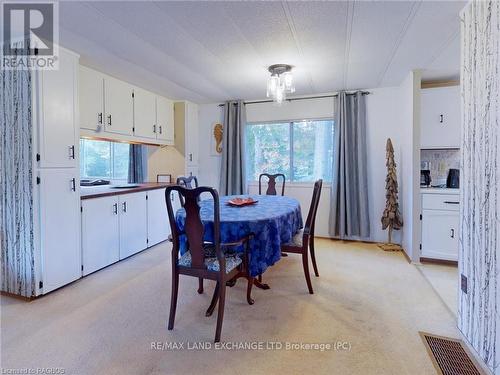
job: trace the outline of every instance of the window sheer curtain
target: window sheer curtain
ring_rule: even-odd
[[[335,101],[334,148],[331,195],[330,220],[330,233],[331,237],[346,238],[357,237],[366,238],[370,236],[370,230],[368,200],[366,140],[366,112],[365,97],[360,91],[350,95],[345,92],[340,92]]]
[[[224,104],[223,139],[222,146],[221,171],[220,178],[220,195],[237,195],[246,193],[246,183],[244,165],[244,152],[243,148],[244,142],[244,129],[246,121],[246,113],[245,106],[242,100],[236,101],[229,101]]]
[[[147,164],[148,150],[146,145],[131,144],[129,151],[129,160],[128,183],[142,183],[146,182],[147,178]]]

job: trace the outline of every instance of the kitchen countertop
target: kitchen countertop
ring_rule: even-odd
[[[422,187],[420,189],[421,194],[452,194],[459,195],[460,191],[460,189],[456,188],[438,188],[432,187],[428,188]]]
[[[176,185],[172,183],[144,183],[138,185],[141,185],[137,187],[125,188],[111,188],[112,185],[90,186],[80,186],[80,195],[82,200],[87,199],[118,195],[151,190],[165,188],[169,186]]]

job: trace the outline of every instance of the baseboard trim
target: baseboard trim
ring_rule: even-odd
[[[37,298],[36,296],[28,297],[17,294],[4,291],[0,291],[0,294],[3,296],[9,297],[24,301],[24,302],[28,302],[32,301]]]
[[[454,266],[458,266],[458,261],[448,260],[439,259],[423,257],[420,257],[420,262],[423,263],[431,263],[445,265]]]

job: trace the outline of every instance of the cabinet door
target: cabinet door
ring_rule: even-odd
[[[79,136],[77,120],[77,93],[78,71],[78,57],[60,49],[59,70],[47,71],[41,71],[39,77],[38,103],[39,129],[40,167],[56,168],[61,167],[77,167],[75,146]]]
[[[82,216],[81,220],[82,230],[82,249],[83,275],[86,275],[109,265],[119,260],[119,213],[118,200],[117,196],[99,198],[82,200]]]
[[[174,121],[173,102],[163,97],[157,96],[156,99],[157,121],[157,135],[158,139],[166,141],[167,144],[174,145]]]
[[[43,169],[39,170],[40,178],[40,237],[42,268],[43,294],[49,292],[73,281],[81,277],[80,225],[79,215],[80,209],[78,189],[78,174],[76,169],[70,168],[61,168],[59,169]]]
[[[460,115],[460,94],[458,85],[457,86],[449,87],[426,89],[421,90],[421,148],[456,148],[460,147],[461,124]]]
[[[104,78],[102,74],[98,72],[83,66],[80,66],[79,85],[79,106],[80,128],[87,129],[95,131],[99,131],[103,130],[104,114],[104,100],[103,96],[104,90]]]
[[[139,192],[137,193],[125,194],[119,196],[119,215],[120,223],[119,227],[120,237],[120,259],[123,259],[140,251],[147,247],[147,215],[146,192]]]
[[[116,133],[126,135],[133,135],[133,99],[132,95],[133,91],[132,86],[122,81],[106,76],[104,79],[104,93],[105,99],[104,103],[105,107],[105,128],[106,132]]]
[[[186,143],[186,161],[188,165],[198,165],[198,134],[199,136],[198,127],[198,108],[196,104],[191,103],[187,102],[186,105],[185,135]]]
[[[135,136],[156,139],[157,134],[156,115],[156,97],[154,94],[139,88],[134,88],[134,120]]]
[[[422,219],[422,257],[450,260],[458,260],[459,217],[459,213],[455,211],[427,210],[423,210]]]
[[[147,192],[148,198],[147,202],[148,246],[152,246],[167,239],[170,232],[170,227],[167,210],[165,199],[165,189],[157,189],[155,190],[151,190]]]

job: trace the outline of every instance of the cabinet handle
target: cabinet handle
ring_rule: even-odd
[[[122,209],[125,214],[127,211],[127,206],[126,202],[123,202],[122,205]]]
[[[107,121],[109,126],[113,125],[112,124],[112,118],[111,114],[107,116],[108,121]]]
[[[102,125],[103,121],[103,115],[101,111],[99,114],[98,112],[98,124]]]
[[[443,123],[444,121],[444,115],[442,114],[440,114],[440,121],[438,122]]]
[[[159,134],[162,134],[162,127],[160,124],[159,129]]]
[[[153,125],[153,133],[156,133],[156,125]]]
[[[455,230],[453,229],[451,229],[451,238],[454,238],[455,236]]]
[[[189,155],[189,161],[193,162],[191,161],[193,161],[192,154],[191,152]]]
[[[74,178],[72,178],[71,183],[71,189],[72,191],[76,191],[76,179]]]
[[[73,145],[69,146],[68,145],[69,151],[69,158],[74,160],[75,158],[75,146]]]
[[[445,204],[459,204],[459,202],[455,201],[444,201]]]
[[[113,205],[113,212],[116,216],[118,213],[118,204],[116,203],[114,204]]]

